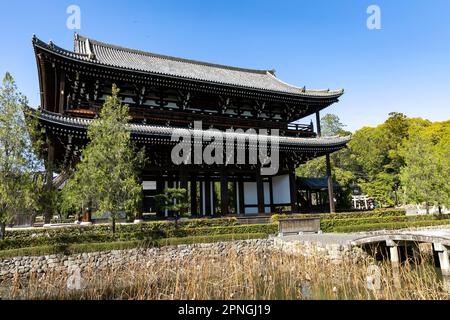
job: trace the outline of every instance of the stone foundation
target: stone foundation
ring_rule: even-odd
[[[358,261],[368,257],[367,253],[362,249],[358,247],[353,247],[347,244],[329,243],[314,242],[308,241],[287,241],[280,238],[274,238],[274,244],[273,242],[274,249],[278,249],[290,254],[298,254],[307,257],[322,257],[334,263],[339,263],[345,260]]]
[[[214,243],[170,246],[155,248],[142,248],[73,254],[71,255],[57,254],[42,256],[24,256],[0,260],[0,280],[11,279],[16,276],[27,276],[31,271],[41,275],[50,272],[69,272],[77,267],[81,272],[87,268],[91,268],[100,271],[107,268],[125,268],[131,263],[141,263],[145,265],[156,260],[169,261],[173,260],[188,259],[199,254],[206,256],[226,256],[231,253],[243,254],[252,253],[264,253],[273,250],[281,250],[290,254],[301,254],[308,256],[315,254],[335,262],[342,261],[346,256],[357,260],[364,255],[359,249],[351,249],[341,245],[329,245],[323,246],[313,243],[285,242],[277,238],[271,238]]]

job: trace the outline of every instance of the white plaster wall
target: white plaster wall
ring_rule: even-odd
[[[244,182],[244,205],[258,205],[257,190],[257,182]],[[270,213],[270,186],[268,182],[264,182],[264,201],[266,206],[265,211],[266,213]],[[253,208],[245,208],[245,214],[257,214],[258,212],[257,206]]]
[[[273,190],[273,198],[274,204],[290,203],[291,201],[290,194],[290,190],[289,175],[284,175],[275,176],[272,178]]]
[[[244,189],[244,205],[257,205],[257,186],[256,182],[245,182],[243,183]],[[245,208],[245,214],[257,214],[258,212],[257,206],[253,208]]]

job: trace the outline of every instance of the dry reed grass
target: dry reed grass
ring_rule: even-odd
[[[374,262],[370,259],[357,262],[351,260],[336,264],[318,255],[310,257],[296,256],[277,251],[267,252],[238,253],[231,250],[228,256],[197,254],[186,259],[167,260],[158,259],[145,263],[130,263],[125,270],[111,269],[99,272],[89,268],[82,272],[81,290],[67,290],[68,274],[48,274],[39,277],[35,274],[31,274],[25,279],[15,278],[12,282],[0,284],[4,290],[0,292],[3,298],[12,299],[173,299],[320,299],[448,299],[448,294],[445,290],[444,285],[429,262],[430,257],[424,256],[420,262],[414,261],[393,269],[389,263],[377,264],[381,273],[381,290],[370,290],[367,285],[368,268]]]

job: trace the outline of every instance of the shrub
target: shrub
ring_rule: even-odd
[[[356,232],[369,231],[382,230],[384,229],[389,230],[407,228],[427,227],[430,226],[446,225],[450,224],[450,219],[440,220],[433,219],[435,220],[423,220],[404,222],[397,222],[379,223],[369,224],[355,225],[341,226],[333,228],[333,232],[341,233]]]
[[[179,237],[202,236],[229,234],[243,234],[256,233],[275,234],[277,229],[276,224],[269,225],[265,224],[259,225],[238,225],[220,226],[175,228],[173,222],[153,222],[134,225],[122,225],[116,227],[120,232],[114,234],[108,231],[109,226],[105,225],[84,227],[74,227],[50,228],[33,230],[35,233],[25,232],[31,230],[20,230],[12,233],[13,235],[0,242],[0,250],[11,249],[25,247],[64,245],[79,243],[93,243],[123,241],[132,241],[139,240],[152,241],[164,238]],[[232,221],[227,221],[228,224],[232,224]]]
[[[103,224],[101,225],[83,226],[75,225],[71,225],[55,228],[47,228],[12,230],[8,230],[6,233],[6,239],[16,239],[42,237],[56,237],[60,235],[69,236],[81,236],[90,233],[106,233],[111,232],[111,224]],[[171,230],[175,229],[175,225],[173,221],[154,221],[137,224],[120,224],[116,225],[116,231],[119,233],[142,233],[147,235],[151,234],[153,238],[163,237]],[[177,225],[181,228],[193,228],[213,226],[230,226],[237,225],[237,218],[219,218],[215,219],[203,218],[201,219],[192,219],[179,221]]]
[[[339,219],[348,219],[365,218],[378,217],[401,216],[405,216],[407,211],[400,209],[377,209],[372,211],[350,212],[335,213],[331,214],[330,213],[312,214],[276,214],[271,217],[272,223],[276,223],[279,218],[301,218],[318,217],[322,219],[332,220]]]
[[[428,215],[418,215],[416,216],[389,216],[379,217],[344,219],[327,219],[321,220],[321,230],[325,232],[332,232],[338,227],[347,227],[371,224],[369,225],[392,223],[413,222],[417,221],[432,220],[443,220],[450,219],[450,216]]]
[[[174,229],[165,236],[170,237],[177,237],[200,236],[218,235],[229,234],[242,234],[257,233],[276,234],[279,227],[275,224],[250,224],[248,225],[241,225],[221,227],[213,227],[191,228]]]
[[[204,236],[177,238],[167,238],[151,241],[124,241],[100,243],[90,243],[59,245],[49,245],[33,247],[28,247],[16,249],[12,249],[0,251],[0,259],[5,259],[17,256],[37,256],[61,253],[67,255],[77,253],[116,250],[122,250],[136,248],[142,248],[158,246],[203,243],[210,243],[226,241],[241,240],[266,238],[268,235],[265,233],[250,233],[248,234],[231,234]]]

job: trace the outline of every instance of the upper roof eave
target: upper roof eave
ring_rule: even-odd
[[[344,89],[336,90],[314,90],[293,86],[286,83],[274,76],[273,72],[266,70],[256,70],[232,67],[172,57],[154,54],[137,50],[124,48],[117,46],[105,44],[101,42],[76,35],[81,39],[88,39],[92,44],[107,45],[112,49],[123,50],[127,50],[134,54],[148,55],[162,59],[172,59],[184,64],[196,64],[210,68],[215,68],[218,70],[229,70],[232,72],[237,72],[242,74],[255,75],[266,78],[265,81],[272,81],[275,85],[287,88],[286,91],[248,85],[250,86],[217,81],[210,81],[193,77],[184,77],[166,73],[156,72],[151,72],[137,68],[127,68],[120,66],[106,63],[93,58],[92,54],[70,51],[57,46],[51,42],[47,44],[33,35],[33,45],[35,49],[39,48],[62,57],[70,59],[78,62],[95,66],[99,66],[132,72],[137,72],[143,74],[161,76],[166,76],[183,80],[197,81],[210,84],[230,86],[234,88],[238,88],[246,90],[255,90],[267,93],[271,93],[293,97],[308,98],[337,99],[344,93]]]

